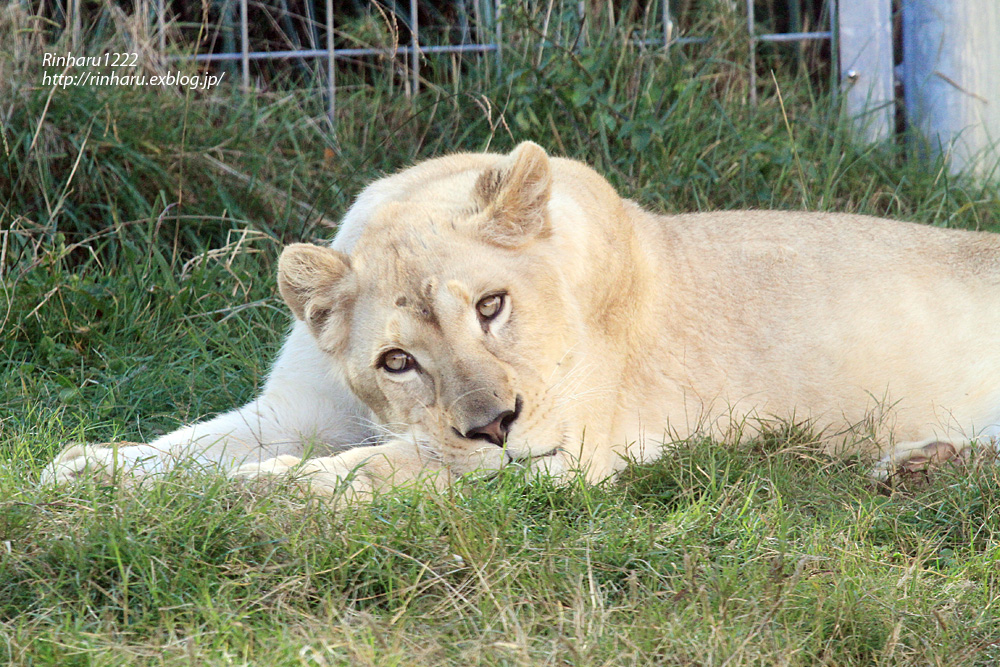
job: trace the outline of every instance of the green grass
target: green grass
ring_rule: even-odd
[[[778,70],[788,128],[772,81],[762,78],[760,104],[746,105],[746,73],[735,41],[663,57],[625,47],[614,35],[595,36],[589,49],[538,52],[529,30],[508,49],[501,80],[468,77],[457,91],[443,78],[411,102],[379,80],[344,83],[335,138],[324,125],[319,92],[199,95],[150,89],[52,90],[39,86],[40,70],[18,63],[18,85],[0,88],[0,661],[14,665],[650,665],[988,665],[1000,662],[1000,472],[993,466],[938,471],[924,483],[890,492],[870,485],[864,462],[824,458],[794,429],[776,432],[741,450],[706,442],[683,443],[658,463],[633,467],[615,484],[558,488],[511,474],[461,485],[446,495],[395,493],[358,508],[305,502],[289,491],[246,487],[184,471],[136,489],[87,484],[59,490],[37,486],[39,468],[70,441],[145,440],[248,399],[261,384],[290,319],[274,291],[274,264],[282,242],[329,236],[322,219],[335,220],[364,183],[425,157],[455,150],[505,150],[524,137],[593,164],[627,196],[666,212],[748,207],[858,211],[946,226],[1000,229],[998,188],[949,175],[940,163],[915,161],[904,145],[857,146],[838,122],[838,107],[806,77]]]
[[[658,464],[635,467],[618,485],[559,488],[510,476],[462,486],[446,496],[395,493],[363,508],[307,504],[279,491],[267,494],[184,473],[133,491],[101,486],[41,491],[22,481],[5,479],[0,528],[12,549],[0,564],[0,612],[13,664],[198,664],[294,664],[313,655],[318,664],[727,664],[991,664],[1000,658],[996,619],[999,480],[992,466],[971,476],[945,471],[916,493],[881,496],[868,485],[862,465],[825,461],[778,437],[756,449],[736,451],[708,443],[689,443]]]

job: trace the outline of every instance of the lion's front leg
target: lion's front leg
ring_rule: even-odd
[[[382,445],[358,447],[334,456],[303,460],[293,456],[280,456],[262,462],[243,465],[232,472],[231,476],[241,478],[257,478],[289,474],[304,484],[305,489],[317,494],[330,496],[342,493],[351,500],[367,500],[378,490],[411,485],[417,482],[425,482],[438,489],[446,488],[452,481],[452,473],[438,461],[428,458],[414,442],[398,439]]]
[[[121,442],[112,444],[96,445],[84,445],[76,444],[66,447],[41,473],[42,482],[49,484],[61,484],[70,482],[86,477],[96,478],[110,481],[119,476],[123,479],[152,472],[160,472],[164,469],[163,451],[149,445],[130,442]]]

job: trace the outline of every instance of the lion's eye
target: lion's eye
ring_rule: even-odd
[[[416,361],[411,355],[400,349],[392,349],[382,355],[380,362],[380,366],[390,373],[402,373],[412,369],[416,366]]]
[[[502,310],[504,303],[504,294],[493,294],[482,299],[477,303],[476,308],[479,315],[485,321],[491,320],[497,316]]]

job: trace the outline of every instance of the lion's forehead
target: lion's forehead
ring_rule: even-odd
[[[419,342],[425,344],[444,338],[450,338],[457,333],[456,329],[465,330],[464,314],[469,307],[467,283],[453,277],[409,271],[400,271],[390,281],[372,279],[363,284],[357,306],[357,312],[372,346],[378,348],[390,343],[404,346]]]
[[[354,250],[354,254],[378,256],[391,246],[407,252],[428,252],[435,245],[449,242],[463,235],[459,233],[460,223],[475,213],[470,203],[460,205],[444,202],[425,203],[417,202],[388,202],[374,207]]]
[[[433,234],[430,224],[407,227],[396,225],[384,228],[381,234],[377,228],[369,229],[373,233],[364,245],[360,244],[352,255],[352,265],[361,281],[370,283],[372,290],[391,297],[404,296],[410,301],[431,298],[430,292],[449,279],[459,277],[475,268],[475,262],[469,259],[483,259],[488,250],[470,240]],[[438,281],[433,285],[428,285],[428,281]]]
[[[370,244],[365,248],[359,247],[352,256],[352,263],[363,293],[382,304],[396,308],[423,310],[428,308],[433,310],[443,303],[464,307],[471,305],[472,295],[483,289],[497,289],[511,279],[508,257],[501,257],[497,250],[474,240],[454,235],[450,238],[438,237],[432,234],[421,234],[417,228],[373,237]]]
[[[441,326],[439,314],[441,307],[436,296],[438,280],[434,275],[427,277],[418,277],[405,285],[390,285],[376,296],[380,309],[388,313],[386,327],[401,332],[408,321],[415,321],[420,324],[437,328]]]

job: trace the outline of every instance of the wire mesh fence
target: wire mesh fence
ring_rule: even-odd
[[[768,43],[802,43],[819,40],[829,44],[829,65],[835,70],[835,0],[702,1],[690,0],[655,0],[623,2],[592,0],[547,0],[513,3],[500,0],[397,0],[279,0],[268,2],[245,0],[211,0],[194,4],[180,0],[136,0],[133,11],[147,22],[156,56],[163,63],[193,62],[200,67],[228,68],[245,92],[262,86],[259,74],[266,63],[284,63],[284,67],[304,66],[315,75],[321,72],[330,122],[336,119],[339,72],[364,62],[378,61],[400,79],[406,96],[416,95],[429,80],[423,73],[430,58],[453,58],[452,69],[458,71],[473,57],[481,68],[489,61],[497,76],[502,71],[506,43],[518,37],[506,33],[508,22],[527,16],[540,48],[586,48],[594,30],[634,23],[626,38],[646,48],[668,51],[683,45],[703,44],[715,38],[710,32],[697,32],[695,14],[739,11],[745,14],[746,57],[751,101],[756,99],[759,46]],[[73,49],[85,49],[84,32],[95,24],[94,10],[75,0],[48,5],[53,25],[71,34]],[[45,0],[37,0],[40,13],[46,11]],[[483,68],[476,75],[489,76]]]

